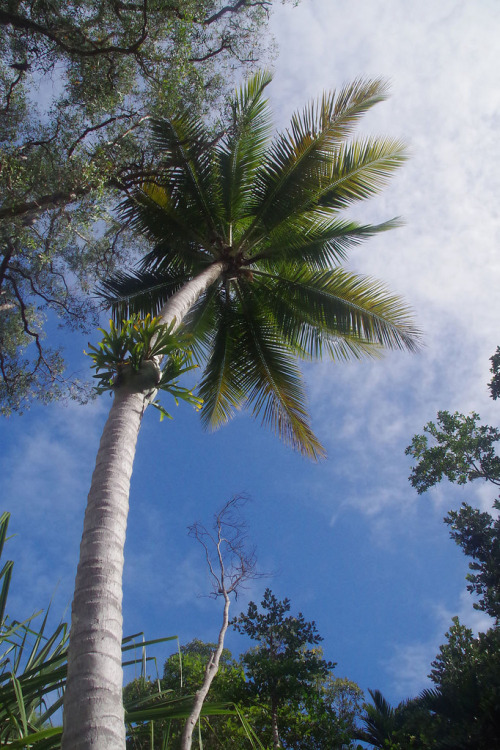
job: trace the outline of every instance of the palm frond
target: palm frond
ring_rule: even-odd
[[[154,141],[163,153],[163,160],[165,188],[170,195],[170,199],[177,208],[193,206],[209,232],[216,233],[219,228],[217,220],[221,215],[220,184],[217,178],[214,139],[208,132],[200,118],[185,110],[175,117],[170,119],[155,120],[152,125]]]
[[[204,372],[204,377],[199,388],[199,395],[203,400],[203,406],[201,412],[201,418],[205,427],[217,428],[231,419],[235,411],[244,403],[245,394],[240,385],[234,364],[239,344],[237,327],[235,323],[236,316],[229,303],[219,301],[217,313],[217,323],[211,343],[209,356]]]
[[[376,194],[385,186],[395,170],[403,164],[407,157],[405,144],[401,141],[390,139],[366,139],[343,145],[336,153],[334,158],[330,163],[329,168],[318,185],[316,197],[317,205],[324,208],[337,209],[344,208],[353,202],[369,198]]]
[[[261,302],[271,313],[281,334],[290,347],[298,353],[307,352],[307,356],[320,357],[325,347],[329,355],[356,353],[366,353],[374,344],[391,349],[417,350],[420,336],[412,321],[411,313],[399,297],[389,295],[383,285],[367,277],[357,275],[339,268],[330,271],[314,272],[304,269],[297,271],[292,267],[284,268],[279,275],[264,274],[255,270],[255,277],[262,278],[262,290],[259,295]],[[346,342],[339,348],[334,345],[336,340]]]
[[[275,138],[263,165],[256,175],[254,212],[255,218],[246,233],[246,240],[256,233],[260,235],[295,213],[298,209],[303,210],[317,192],[318,181],[332,160],[332,155],[351,132],[355,123],[367,110],[386,96],[386,86],[383,82],[358,80],[335,94],[324,95],[321,101],[314,102],[301,113],[294,115],[290,129]]]
[[[220,287],[213,285],[199,299],[186,316],[184,320],[183,326],[192,336],[192,343],[191,347],[195,360],[199,363],[208,359],[210,348],[217,330],[220,312],[220,296],[221,292]]]
[[[267,270],[276,269],[284,262],[305,264],[312,270],[326,270],[346,259],[348,250],[372,236],[400,226],[401,222],[397,218],[377,225],[361,225],[351,221],[330,218],[316,212],[309,212],[293,218],[279,226],[276,230],[270,233],[268,239],[260,245],[258,255],[251,258],[252,262]]]
[[[173,200],[167,188],[156,184],[149,183],[136,191],[119,205],[119,214],[124,223],[133,231],[146,237],[153,242],[184,248],[191,246],[204,246],[207,233],[207,229],[196,207],[191,204],[187,205],[178,203]]]
[[[118,323],[134,315],[138,315],[143,318],[150,314],[153,318],[157,315],[167,300],[182,287],[186,280],[186,276],[182,269],[173,268],[173,270],[167,269],[147,271],[138,270],[133,273],[117,272],[114,276],[102,281],[98,290],[98,294],[111,308],[114,321]]]
[[[271,117],[267,101],[263,97],[263,92],[272,79],[271,73],[261,72],[251,77],[240,89],[232,103],[232,119],[229,133],[219,149],[219,164],[222,187],[222,196],[227,224],[231,224],[245,213],[253,190],[255,172],[262,162],[271,132]]]
[[[325,455],[324,449],[310,427],[301,373],[294,363],[292,353],[288,347],[284,345],[275,328],[257,307],[250,289],[245,289],[243,285],[240,291],[241,313],[239,317],[239,332],[238,347],[233,368],[241,389],[246,393],[246,405],[252,408],[253,416],[262,416],[262,423],[271,427],[283,441],[298,450],[304,455],[316,460]]]

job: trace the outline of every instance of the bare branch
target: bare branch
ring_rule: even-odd
[[[70,190],[62,191],[56,191],[52,193],[41,196],[35,200],[21,203],[0,209],[0,220],[6,218],[13,218],[31,213],[37,213],[42,210],[74,202],[78,197],[82,197],[90,192],[92,186],[86,186],[82,188],[74,188]]]
[[[216,649],[212,653],[206,666],[203,684],[196,693],[192,711],[184,727],[180,746],[181,750],[191,750],[193,730],[201,714],[201,710],[213,680],[217,674],[224,645],[224,641],[229,622],[230,593],[237,595],[238,590],[242,588],[245,582],[263,576],[256,572],[256,558],[254,549],[248,550],[246,544],[247,535],[245,522],[240,517],[240,507],[249,499],[243,495],[237,495],[227,502],[215,516],[211,532],[198,521],[189,527],[189,535],[198,540],[204,549],[208,567],[214,582],[212,595],[216,598],[222,596],[224,600],[223,616]]]
[[[2,286],[9,263],[15,251],[15,247],[13,243],[11,238],[7,238],[6,241],[7,249],[0,265],[0,287]]]
[[[67,157],[71,158],[78,144],[82,142],[89,134],[97,131],[116,121],[126,119],[130,119],[133,115],[124,114],[110,117],[102,122],[94,126],[90,126],[86,128],[72,144],[68,151]],[[127,132],[130,132],[130,128]]]

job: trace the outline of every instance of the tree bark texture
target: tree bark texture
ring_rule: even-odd
[[[278,706],[276,698],[271,698],[271,719],[272,741],[274,750],[279,750],[280,746],[281,747],[279,739],[278,724]]]
[[[120,389],[116,393],[102,436],[88,499],[75,586],[68,660],[68,673],[64,705],[63,750],[123,750],[125,746],[125,731],[122,698],[122,590],[123,556],[129,500],[129,490],[137,438],[145,406],[144,395]]]
[[[122,634],[122,595],[123,559],[129,501],[129,490],[137,439],[144,411],[150,401],[150,394],[123,387],[116,390],[112,407],[102,435],[89,495],[80,550],[80,560],[76,576],[68,657],[68,672],[64,703],[64,722],[62,750],[125,750],[125,732],[122,693],[123,680],[121,650]],[[223,263],[214,263],[183,286],[164,306],[160,315],[162,323],[169,324],[175,319],[177,327],[202,293],[219,278],[225,267]]]
[[[169,325],[175,317],[176,324],[174,330],[180,325],[186,315],[194,305],[200,296],[209,286],[220,278],[225,269],[226,264],[222,262],[217,262],[212,264],[194,278],[188,282],[175,294],[167,301],[160,312],[159,317],[162,324]]]

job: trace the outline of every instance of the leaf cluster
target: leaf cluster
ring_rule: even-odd
[[[278,600],[270,589],[266,589],[261,604],[261,612],[254,602],[249,603],[247,612],[241,614],[231,622],[233,627],[239,632],[259,642],[257,647],[245,653],[242,658],[248,678],[247,691],[249,695],[268,705],[278,707],[290,701],[297,703],[305,701],[313,686],[322,682],[335,667],[335,663],[322,659],[322,650],[314,647],[322,640],[313,621],[307,622],[301,612],[296,616],[289,614],[291,606],[289,599]]]
[[[494,354],[490,359],[491,365],[490,371],[492,374],[492,378],[488,385],[490,392],[491,397],[495,400],[500,397],[500,347],[497,348]]]
[[[359,713],[362,694],[358,686],[348,680],[328,676],[316,683],[304,702],[287,700],[280,706],[278,719],[282,745],[293,750],[335,750],[351,748],[355,720]],[[237,707],[237,714],[221,716],[208,715],[202,718],[198,745],[209,750],[226,747],[248,750],[252,747],[269,748],[269,707],[260,696],[250,698],[248,691],[248,676],[245,672],[244,655],[236,661],[225,648],[218,672],[210,688],[209,702],[229,702]],[[171,696],[177,699],[196,691],[202,685],[206,665],[217,645],[195,640],[183,646],[166,660],[160,689],[171,690]],[[147,727],[141,726],[130,732],[127,747],[131,750],[163,749],[160,739],[168,731],[168,747],[174,750],[179,746],[182,722],[168,724],[155,725],[153,746]],[[136,680],[125,688],[126,696],[131,691],[144,698],[159,690],[151,681],[141,683]]]
[[[412,469],[410,481],[420,494],[439,483],[443,478],[460,485],[480,479],[496,486],[500,486],[500,458],[497,454],[497,444],[500,439],[500,430],[491,426],[479,424],[479,415],[475,413],[468,415],[439,411],[436,423],[430,421],[424,428],[424,434],[415,435],[406,453],[417,459],[418,463]],[[478,595],[479,599],[473,606],[498,620],[500,615],[500,520],[490,513],[481,511],[467,503],[463,503],[458,511],[451,510],[443,520],[450,528],[450,536],[472,560],[469,564],[470,572],[467,576],[469,591]],[[495,499],[493,507],[500,511],[500,501]]]
[[[430,675],[436,687],[423,692],[420,697],[421,705],[436,717],[436,748],[458,747],[470,750],[486,750],[500,743],[500,681],[499,677],[500,655],[500,629],[495,627],[474,637],[471,630],[460,623],[458,617],[454,617],[452,626],[446,634],[447,642],[441,646]]]
[[[102,329],[103,338],[97,347],[89,344],[89,353],[96,373],[93,377],[98,380],[97,392],[102,393],[124,387],[143,390],[149,385],[151,391],[161,390],[170,393],[177,404],[180,399],[200,409],[203,401],[193,394],[192,390],[179,385],[178,380],[180,376],[196,367],[192,362],[191,352],[187,348],[189,336],[173,333],[175,321],[169,326],[163,325],[156,319],[148,315],[143,319],[136,316],[122,322],[119,328],[111,319],[109,332]],[[161,418],[171,417],[158,402],[152,402],[161,412]],[[160,365],[163,359],[167,360],[161,370]]]
[[[437,423],[429,422],[424,428],[424,434],[414,436],[411,445],[407,447],[405,453],[418,460],[417,466],[413,467],[409,478],[413,487],[421,494],[438,483],[444,478],[461,485],[477,479],[483,479],[500,486],[500,459],[496,454],[496,444],[500,439],[500,430],[491,426],[477,424],[480,418],[478,414],[463,415],[457,412],[451,414],[447,411],[438,411]]]
[[[473,604],[474,608],[487,613],[499,623],[500,619],[500,517],[498,513],[500,509],[500,500],[496,499],[493,504],[496,512],[495,516],[485,511],[482,512],[464,502],[458,511],[450,511],[444,520],[450,526],[450,536],[472,560],[469,564],[470,573],[466,577],[468,582],[467,589],[478,596],[478,601]]]

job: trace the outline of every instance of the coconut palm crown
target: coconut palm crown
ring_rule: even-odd
[[[378,192],[406,158],[403,143],[388,139],[352,139],[352,130],[362,115],[387,95],[383,82],[360,80],[324,97],[293,116],[289,128],[271,139],[271,118],[264,92],[272,77],[263,71],[250,79],[233,98],[229,127],[217,137],[201,120],[186,111],[175,117],[154,122],[154,134],[163,154],[162,179],[143,185],[122,208],[129,225],[152,240],[153,247],[134,274],[120,274],[104,283],[103,294],[113,305],[117,321],[135,314],[158,314],[170,296],[212,264],[221,266],[217,278],[201,295],[184,322],[195,335],[198,351],[206,362],[200,393],[204,401],[202,420],[212,428],[226,422],[237,408],[248,405],[285,440],[314,459],[324,454],[322,446],[311,430],[297,358],[308,359],[326,355],[338,359],[378,353],[381,348],[417,349],[419,336],[406,305],[378,282],[341,268],[350,247],[399,223],[395,220],[376,225],[362,225],[342,217],[345,208]]]

